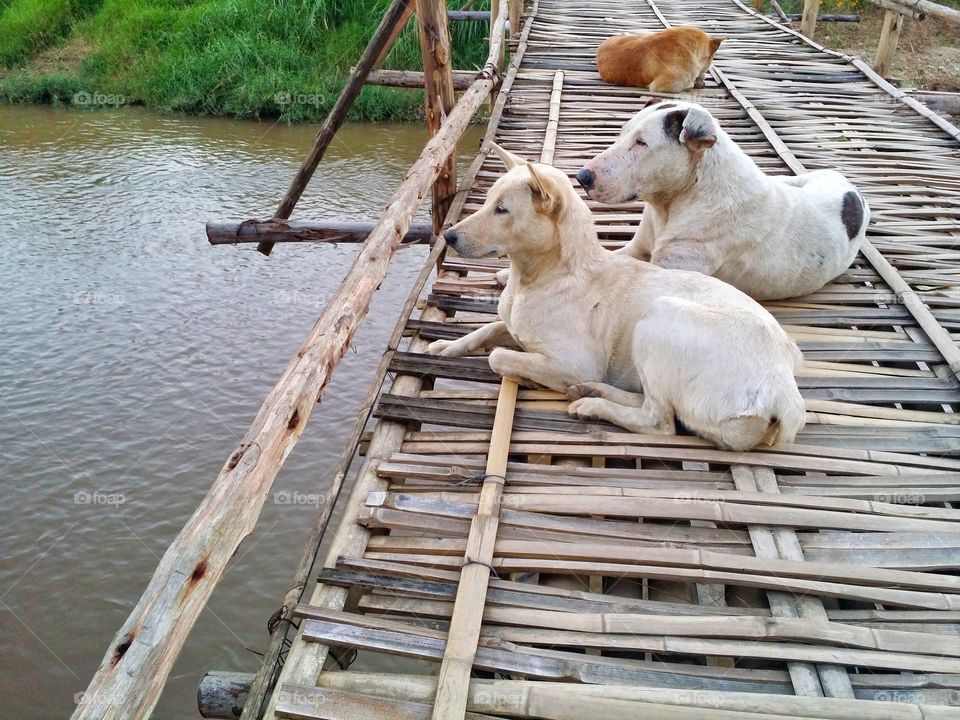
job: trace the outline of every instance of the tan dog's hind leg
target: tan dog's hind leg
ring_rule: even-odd
[[[647,399],[641,408],[623,406],[603,398],[588,397],[577,400],[569,406],[568,413],[582,419],[598,419],[605,420],[639,434],[675,435],[675,422],[672,413],[659,404]]]
[[[426,350],[428,354],[450,357],[459,357],[479,350],[485,347],[507,344],[515,344],[503,320],[488,324],[456,340],[438,340],[431,343]]]
[[[622,406],[641,408],[645,402],[642,394],[629,392],[608,384],[599,382],[588,382],[569,387],[566,392],[569,399],[574,400],[582,398],[602,398]]]
[[[563,392],[570,386],[576,384],[580,379],[562,368],[552,359],[540,353],[532,353],[516,351],[504,348],[497,348],[489,355],[489,362],[491,369],[503,376],[519,382],[526,380],[536,384],[556,391]]]

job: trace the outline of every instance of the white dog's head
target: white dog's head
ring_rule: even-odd
[[[457,223],[444,233],[444,240],[461,256],[473,258],[529,253],[545,256],[557,251],[561,239],[557,230],[562,217],[572,200],[580,200],[564,172],[547,165],[531,163],[493,144],[493,148],[506,165],[508,172],[497,180],[488,192],[483,207],[467,218]]]
[[[650,103],[626,123],[615,143],[586,164],[577,174],[577,180],[592,199],[609,204],[625,203],[636,199],[668,198],[690,186],[696,177],[696,167],[705,152],[717,142],[720,130],[713,116],[697,103],[672,101]]]

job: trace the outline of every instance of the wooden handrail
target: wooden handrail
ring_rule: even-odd
[[[113,640],[72,718],[130,720],[149,717],[182,646],[240,542],[252,531],[269,491],[283,463],[300,436],[309,417],[368,310],[373,295],[384,279],[393,253],[403,240],[415,214],[469,123],[498,80],[506,16],[505,12],[491,30],[497,36],[486,64],[407,173],[362,246],[361,251],[312,330],[263,403],[246,435],[230,456],[202,502],[164,554],[140,600]]]
[[[928,0],[868,0],[873,4],[886,9],[895,11],[917,20],[922,20],[927,16],[934,17],[956,25],[960,25],[960,11]]]

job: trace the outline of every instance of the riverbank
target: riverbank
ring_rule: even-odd
[[[317,121],[326,115],[389,2],[383,0],[211,0],[143,2],[139,0],[0,0],[0,101],[107,107],[139,104],[158,111],[245,118],[278,118],[289,121]],[[369,121],[412,119],[422,113],[422,92],[367,86],[355,104],[350,119]],[[486,57],[486,23],[462,22],[451,24],[454,65],[462,70],[480,66]],[[410,22],[383,64],[384,68],[420,69],[421,63],[416,24]],[[474,8],[490,6],[482,0]]]
[[[893,65],[887,75],[905,89],[953,92],[960,91],[960,28],[931,16],[922,21],[905,19]],[[857,14],[861,20],[855,23],[818,22],[814,39],[826,47],[848,54],[861,57],[869,64],[873,63],[881,32],[885,10],[865,0],[821,0],[821,14]],[[802,12],[802,0],[786,0],[780,3],[785,12]],[[960,9],[960,0],[934,0],[945,6]],[[763,11],[774,14],[768,2]],[[793,25],[799,29],[799,21]]]

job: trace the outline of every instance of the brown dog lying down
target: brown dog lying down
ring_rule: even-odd
[[[612,84],[639,87],[647,87],[654,92],[673,93],[703,86],[705,74],[716,51],[724,37],[713,38],[698,28],[690,27],[678,27],[647,35],[620,35],[609,38],[600,45],[597,52],[597,63],[600,76],[605,81]]]

